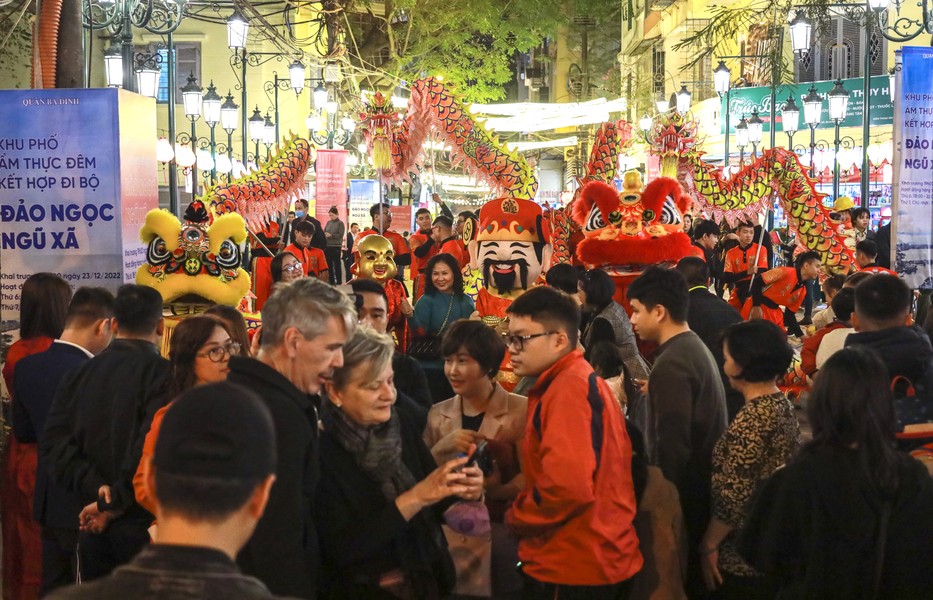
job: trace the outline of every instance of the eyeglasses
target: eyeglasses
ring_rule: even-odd
[[[522,352],[526,342],[536,338],[559,333],[556,331],[549,331],[540,333],[525,335],[509,335],[507,334],[503,336],[508,347],[513,349],[517,352]]]
[[[222,362],[230,357],[239,353],[240,347],[239,343],[231,341],[222,346],[217,346],[205,352],[199,353],[195,356],[202,357],[207,357],[212,362],[218,363]]]
[[[282,267],[283,271],[291,273],[301,271],[303,270],[303,264],[300,262],[296,262]]]

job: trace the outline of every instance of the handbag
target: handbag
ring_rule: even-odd
[[[412,357],[419,360],[432,360],[440,358],[442,334],[446,328],[448,322],[452,311],[453,295],[451,295],[446,315],[444,320],[438,330],[438,333],[433,335],[427,335],[412,339],[408,342],[407,354]]]

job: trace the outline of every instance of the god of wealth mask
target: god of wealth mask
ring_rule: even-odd
[[[491,294],[505,298],[514,298],[533,286],[539,275],[549,267],[551,256],[550,233],[544,220],[541,207],[532,201],[521,199],[501,198],[485,203],[481,209],[475,235],[464,234],[472,240],[469,244],[472,266],[481,271],[485,287]]]
[[[397,273],[397,267],[394,261],[394,251],[391,241],[379,235],[368,235],[360,241],[358,248],[359,254],[359,259],[357,273],[358,277],[372,279],[384,285],[389,280],[395,277]]]

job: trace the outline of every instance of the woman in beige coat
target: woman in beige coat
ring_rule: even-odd
[[[491,532],[473,536],[444,526],[451,553],[457,568],[456,595],[503,598],[517,597],[521,589],[521,580],[516,570],[517,546],[506,530],[503,521],[505,511],[524,485],[519,456],[526,420],[527,398],[506,392],[494,379],[506,351],[500,336],[482,322],[461,320],[453,324],[444,336],[441,349],[444,360],[444,372],[457,395],[432,407],[423,439],[439,464],[470,451],[471,444],[486,445],[484,452],[488,457],[484,507],[488,510]],[[448,522],[460,511],[475,512],[478,506],[455,505],[448,513]]]

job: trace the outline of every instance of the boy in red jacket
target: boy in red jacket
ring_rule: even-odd
[[[633,522],[636,506],[631,469],[632,449],[620,407],[605,381],[596,376],[578,348],[579,308],[570,297],[552,288],[541,286],[525,292],[510,305],[508,343],[515,375],[538,377],[528,396],[528,413],[522,452],[525,486],[506,515],[506,524],[519,538],[519,554],[524,582],[523,598],[584,598],[595,600],[627,597],[632,578],[643,566]]]

